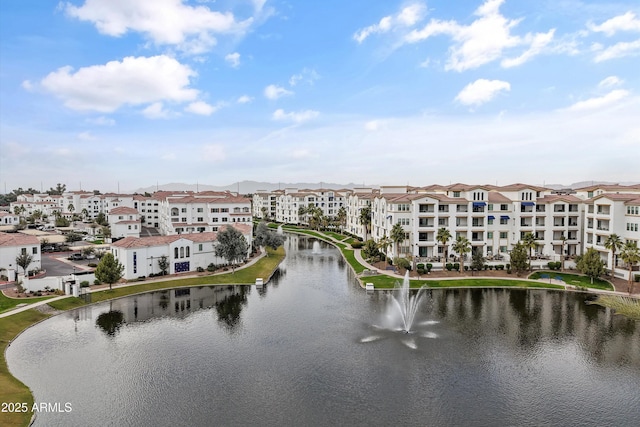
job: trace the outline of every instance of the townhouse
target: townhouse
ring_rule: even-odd
[[[20,233],[8,233],[0,232],[0,275],[7,277],[10,282],[16,280],[18,274],[23,274],[22,268],[16,264],[16,258],[23,254],[27,254],[31,256],[32,260],[26,271],[29,271],[41,268],[41,259],[40,242],[37,237]]]
[[[110,210],[108,216],[108,221],[111,231],[111,235],[112,239],[117,239],[127,237],[140,237],[141,225],[139,212],[136,209],[124,206],[120,206]]]

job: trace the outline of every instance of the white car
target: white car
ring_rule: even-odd
[[[96,255],[94,254],[89,254],[85,256],[85,259],[90,260],[96,259]]]
[[[94,236],[86,235],[88,236],[84,236],[82,240],[85,241],[94,241],[95,239],[95,237]]]

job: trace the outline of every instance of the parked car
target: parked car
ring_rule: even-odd
[[[70,255],[68,259],[71,260],[80,260],[84,259],[83,255],[80,253],[74,253]]]
[[[85,259],[90,260],[96,259],[96,255],[92,253],[87,255],[86,255]]]
[[[53,252],[55,251],[55,247],[51,245],[47,245],[42,247],[42,252]]]
[[[91,242],[95,240],[95,237],[90,235],[87,235],[82,238],[83,241],[91,241]]]

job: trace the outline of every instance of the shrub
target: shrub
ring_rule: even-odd
[[[420,275],[424,275],[426,272],[427,271],[423,268],[417,268],[417,270],[416,270],[419,276]]]
[[[212,272],[214,272],[216,270],[216,266],[212,263],[210,263],[207,268],[207,271]]]
[[[634,281],[636,282],[640,282],[640,274],[635,274],[634,277]]]
[[[401,268],[407,270],[411,270],[411,264],[409,260],[405,258],[402,258],[398,257],[393,260],[396,267]]]
[[[469,271],[469,266],[464,266],[464,270],[467,271]]]
[[[96,279],[94,281],[94,285],[99,285],[101,284],[100,280]]]
[[[205,271],[204,268],[199,266],[198,268],[197,266],[197,272],[203,272]]]
[[[354,249],[357,249],[362,248],[363,244],[361,241],[355,241],[351,243],[351,247]]]
[[[427,263],[426,266],[427,272],[430,272],[432,270],[433,266],[433,264],[429,263]]]
[[[451,271],[453,268],[453,264],[451,263],[446,263],[445,268],[449,271]]]
[[[80,287],[85,288],[85,287],[89,287],[90,285],[89,281],[88,281],[84,280],[86,281],[81,281],[80,283]]]
[[[417,270],[422,270],[420,269],[424,270],[425,269],[425,265],[423,263],[419,263],[415,265]]]
[[[511,270],[511,264],[506,264],[506,268],[507,270]]]
[[[557,263],[556,261],[556,270],[560,270],[562,266],[562,262],[558,261]]]
[[[454,270],[458,271],[460,268],[460,264],[458,263],[454,263],[453,266],[453,270]]]

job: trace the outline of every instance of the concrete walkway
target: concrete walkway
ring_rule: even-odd
[[[154,278],[140,282],[134,282],[118,284],[113,286],[114,289],[135,286],[142,284],[163,282],[167,281],[184,279],[202,277],[201,273],[199,274],[191,274],[167,276],[156,279]],[[71,295],[62,295],[45,300],[21,306],[0,314],[0,318],[6,317],[47,304],[51,302],[71,297]],[[246,268],[253,265],[260,259],[266,255],[266,251],[262,250],[260,254],[252,259],[247,263],[237,268],[236,271]],[[110,286],[106,285],[101,285],[98,287],[91,288],[87,291],[90,293],[107,290]],[[208,275],[209,276],[213,276],[230,273],[227,271],[225,271]]]

